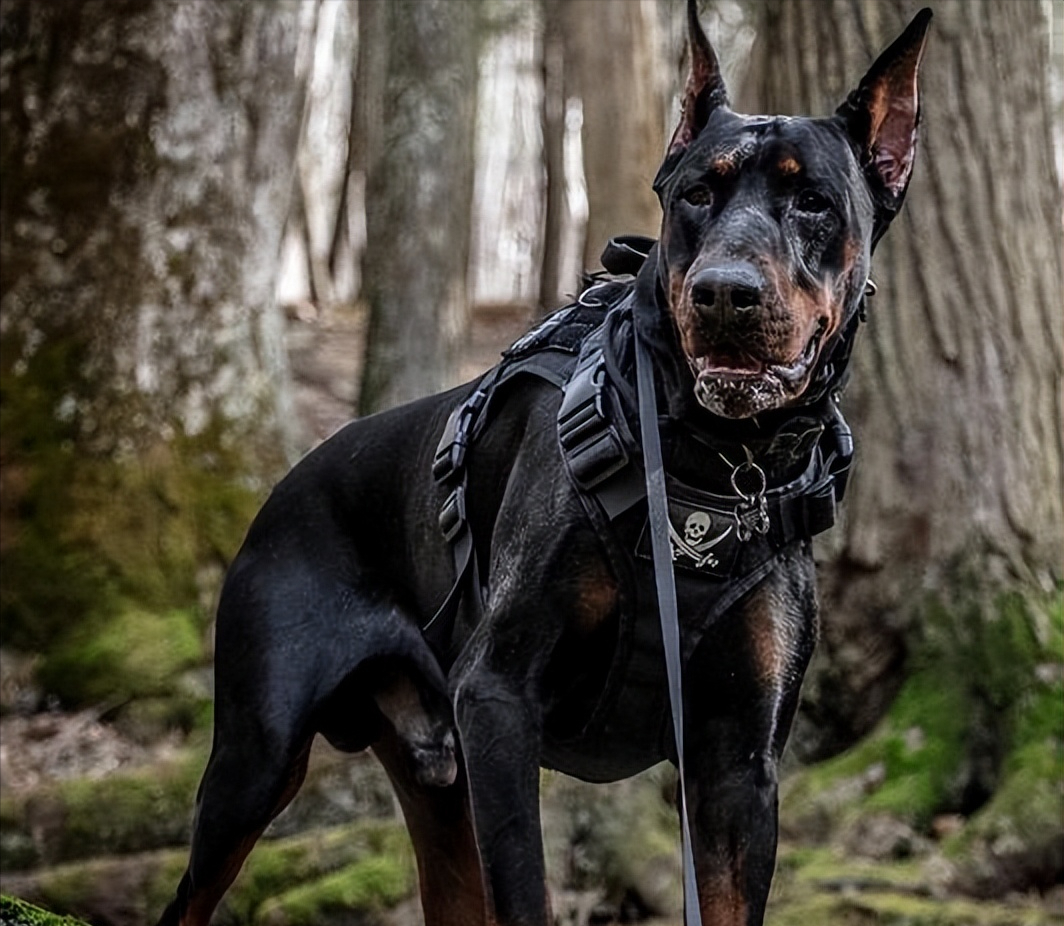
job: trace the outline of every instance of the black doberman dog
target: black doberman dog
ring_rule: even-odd
[[[311,740],[318,733],[342,750],[374,749],[394,784],[415,846],[426,922],[437,925],[549,923],[538,804],[541,764],[593,781],[616,779],[677,756],[669,708],[649,530],[635,370],[641,348],[653,363],[683,661],[684,766],[699,906],[706,926],[762,923],[777,847],[777,768],[818,631],[810,537],[830,525],[845,482],[851,444],[837,402],[868,284],[871,251],[900,206],[912,172],[918,124],[917,74],[930,12],[920,13],[831,118],[743,116],[730,111],[717,61],[689,1],[691,64],[680,119],[655,184],[665,213],[659,242],[647,251],[616,244],[603,262],[614,272],[506,352],[502,364],[474,383],[351,424],[311,453],[278,485],[252,526],[225,582],[217,617],[215,743],[198,797],[190,864],[162,924],[206,924],[256,840],[301,786]]]

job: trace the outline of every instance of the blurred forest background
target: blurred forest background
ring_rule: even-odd
[[[0,889],[98,924],[153,923],[184,867],[194,793],[210,737],[211,619],[222,574],[270,486],[296,458],[345,421],[477,374],[539,314],[565,301],[612,233],[654,233],[660,216],[650,189],[684,77],[682,0],[4,0],[0,10],[0,609]],[[1062,224],[1060,162],[1064,5],[1058,0],[929,0],[935,14],[924,65],[922,145],[906,207],[875,256],[878,287],[846,400],[859,454],[844,520],[819,549],[824,633],[791,745],[782,799],[783,848],[768,922],[783,924],[1064,924],[1064,637],[1061,603]],[[321,747],[301,795],[258,847],[216,921],[231,924],[418,923],[412,855],[384,776],[370,758],[347,759]],[[668,769],[658,768],[628,783],[594,788],[548,773],[542,784],[549,876],[560,923],[679,921],[679,844]],[[738,110],[829,114],[920,4],[906,0],[704,0],[702,11]]]

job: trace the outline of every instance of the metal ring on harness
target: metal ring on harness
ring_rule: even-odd
[[[730,483],[737,496],[748,502],[756,501],[764,496],[767,488],[767,478],[762,468],[750,458],[734,467],[730,475]],[[746,473],[752,473],[760,485],[751,492],[746,492],[739,484],[739,477]]]

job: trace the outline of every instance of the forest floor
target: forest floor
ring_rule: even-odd
[[[873,861],[874,845],[863,853],[845,845],[804,845],[792,840],[783,844],[767,921],[780,926],[1038,926],[1064,923],[1064,895],[1060,890],[1043,897],[1025,895],[978,902],[949,894],[943,887],[944,858],[926,844],[916,857]],[[191,790],[202,766],[206,738],[190,745],[177,732],[147,741],[107,723],[107,707],[70,714],[48,709],[32,686],[32,665],[7,661],[0,665],[0,778],[5,808],[46,806],[58,789],[75,782],[88,787],[186,763],[193,754],[194,776],[179,787]],[[625,783],[597,789],[546,775],[543,787],[549,865],[580,866],[581,859],[618,879],[642,879],[644,893],[676,894],[674,819],[644,839],[639,828],[660,811],[640,811],[646,792],[662,792],[660,774],[638,792]],[[298,418],[305,424],[307,450],[351,418],[365,332],[365,315],[353,310],[334,310],[326,314],[290,309],[289,346]],[[358,824],[401,829],[395,805],[380,768],[367,756],[349,760],[318,744],[304,791],[268,834],[278,846],[316,838],[329,845],[330,834]],[[479,308],[475,314],[472,339],[463,362],[462,379],[471,378],[495,363],[501,350],[527,329],[534,315],[528,306],[498,305]],[[600,883],[583,890],[554,892],[559,924],[633,922],[647,913],[627,894],[604,905],[606,891]],[[114,859],[117,883],[131,884],[140,863],[157,873],[141,880],[170,883],[170,870],[184,866],[185,848],[147,851]],[[46,901],[54,895],[32,870],[4,872],[3,889]],[[149,922],[142,911],[154,908],[156,887],[144,888],[146,900],[123,906],[112,918],[98,911],[93,921],[131,926]],[[665,867],[652,860],[639,871],[630,870],[617,841],[664,845]],[[417,926],[422,920],[409,883],[405,897],[385,919],[366,920],[397,926]],[[93,878],[109,878],[106,859],[86,854],[74,858],[94,858]],[[42,828],[31,837],[48,840],[52,820],[26,811]],[[587,832],[597,827],[611,834],[600,846],[589,844]],[[191,792],[176,799],[174,813],[186,815]],[[252,870],[237,884],[257,885],[259,876]],[[67,863],[63,891],[77,878]],[[679,918],[653,920],[659,926],[680,926]],[[400,849],[401,866],[410,869],[409,851]],[[249,866],[267,857],[262,850],[253,854]],[[160,845],[181,846],[187,835]],[[276,907],[270,922],[285,923]],[[117,833],[123,824],[107,820]]]

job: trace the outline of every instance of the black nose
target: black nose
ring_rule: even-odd
[[[698,310],[708,316],[722,316],[732,311],[743,312],[762,306],[766,286],[764,277],[755,265],[747,263],[737,263],[706,268],[697,272],[691,283],[691,298]]]

